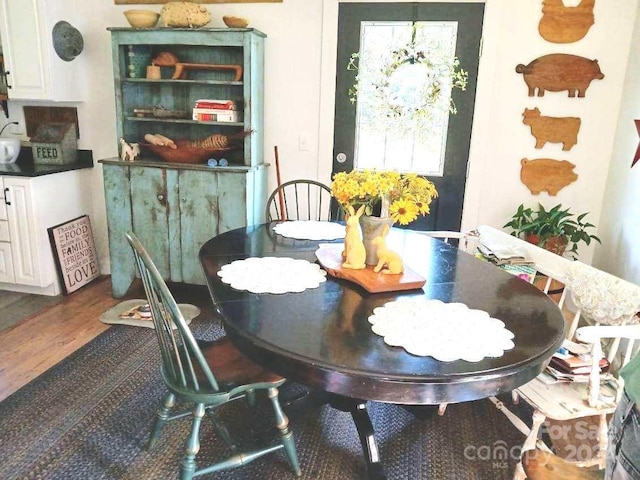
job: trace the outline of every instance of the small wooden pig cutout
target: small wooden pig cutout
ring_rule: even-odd
[[[535,148],[541,149],[547,142],[552,143],[562,143],[564,152],[570,150],[573,146],[577,144],[577,137],[581,123],[581,119],[577,117],[558,117],[542,116],[538,108],[532,109],[525,109],[523,113],[523,124],[530,126],[531,133],[536,139]]]
[[[595,0],[582,0],[577,6],[565,6],[562,0],[543,0],[542,17],[539,23],[538,29],[541,36],[546,40],[553,43],[562,43],[562,44],[575,42],[583,38],[587,33],[595,21],[593,12],[595,3]]]
[[[524,80],[528,87],[528,96],[534,96],[536,92],[539,97],[543,97],[546,90],[556,92],[567,90],[569,97],[583,97],[592,80],[604,78],[597,61],[578,56],[566,54],[550,54],[538,58],[526,65],[520,64],[516,66],[516,72],[523,74]]]
[[[533,195],[537,195],[546,190],[553,197],[563,188],[577,180],[578,175],[573,172],[575,165],[565,160],[560,161],[556,160],[543,158],[530,160],[525,158],[521,160],[521,180],[529,189]]]

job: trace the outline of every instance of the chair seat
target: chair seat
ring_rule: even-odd
[[[216,378],[220,384],[228,388],[240,385],[248,385],[258,383],[270,383],[274,386],[278,386],[286,381],[283,377],[265,369],[251,360],[239,351],[231,342],[227,337],[212,341],[197,341],[205,358],[212,370],[216,372]]]
[[[528,480],[600,480],[604,479],[604,470],[589,470],[579,467],[564,460],[548,452],[538,449],[523,452],[522,459],[523,468],[527,476]]]
[[[588,384],[577,382],[560,382],[553,384],[546,384],[538,377],[517,389],[518,393],[533,406],[547,417],[556,420],[569,420],[584,417],[612,413],[615,409],[615,391],[607,386],[601,386],[601,393],[606,394],[610,401],[599,400],[597,407],[588,406]]]

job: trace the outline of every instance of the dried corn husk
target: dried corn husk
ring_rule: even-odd
[[[219,134],[214,134],[204,139],[191,142],[189,142],[189,146],[196,148],[209,149],[214,149],[225,148],[229,147],[230,143],[229,137],[227,135]]]

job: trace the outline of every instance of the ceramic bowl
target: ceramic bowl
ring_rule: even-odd
[[[20,140],[15,138],[0,138],[0,164],[13,163],[16,161],[20,152],[21,146]]]
[[[160,17],[159,13],[147,10],[132,9],[134,10],[127,10],[123,12],[127,20],[132,27],[137,28],[150,28],[155,27]]]
[[[231,16],[223,16],[223,21],[227,27],[232,28],[245,28],[248,26],[249,22],[247,19],[239,17]]]

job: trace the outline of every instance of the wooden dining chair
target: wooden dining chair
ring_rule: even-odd
[[[622,394],[623,383],[616,373],[630,360],[635,340],[640,339],[640,325],[631,325],[638,322],[636,314],[640,309],[640,287],[583,263],[567,259],[490,227],[480,226],[480,242],[493,242],[523,249],[534,262],[536,270],[543,274],[538,286],[554,300],[562,310],[567,320],[565,335],[567,341],[578,343],[593,359],[588,376],[584,382],[567,381],[552,383],[544,374],[523,385],[512,392],[514,403],[523,398],[533,409],[532,417],[526,423],[504,403],[495,397],[491,397],[491,401],[526,437],[522,448],[522,452],[538,448],[550,452],[552,446],[546,445],[540,436],[541,427],[547,419],[558,421],[571,421],[590,417],[596,420],[595,435],[595,455],[576,458],[576,465],[586,467],[596,465],[603,469],[608,441],[607,416],[613,413]],[[515,480],[522,480],[526,478],[522,463],[518,463],[514,476]],[[610,368],[601,372],[599,361],[603,356],[607,358]],[[621,344],[626,347],[619,352]]]
[[[144,287],[149,304],[162,358],[161,373],[168,391],[159,409],[146,448],[152,447],[165,424],[170,421],[186,417],[191,419],[191,431],[186,441],[185,452],[181,465],[181,480],[190,480],[196,476],[241,466],[262,456],[284,448],[295,474],[301,475],[292,431],[288,427],[288,420],[278,401],[279,387],[285,382],[284,378],[266,370],[254,363],[237,350],[226,337],[211,342],[202,342],[195,339],[173,297],[145,249],[133,233],[126,233],[126,237],[133,250],[135,259]],[[238,399],[246,399],[248,407],[255,406],[255,396],[256,392],[266,392],[275,413],[275,425],[279,433],[279,443],[254,448],[250,451],[242,452],[233,444],[227,429],[217,418],[216,413],[220,407]],[[231,455],[205,467],[197,468],[196,457],[200,447],[200,426],[205,413],[210,418],[216,431],[229,448]],[[172,412],[177,399],[194,405],[191,411]]]
[[[318,181],[302,179],[285,182],[273,191],[267,201],[265,216],[267,222],[282,220],[301,220],[335,221],[343,218],[342,211],[333,198],[329,187]]]
[[[577,466],[549,452],[539,449],[534,449],[523,452],[522,457],[522,463],[526,476],[528,480],[603,480],[605,471],[602,469],[593,470]]]
[[[422,231],[418,232],[430,237],[438,239],[446,243],[454,245],[465,252],[473,254],[478,246],[478,235],[476,231],[473,230],[469,231]]]

